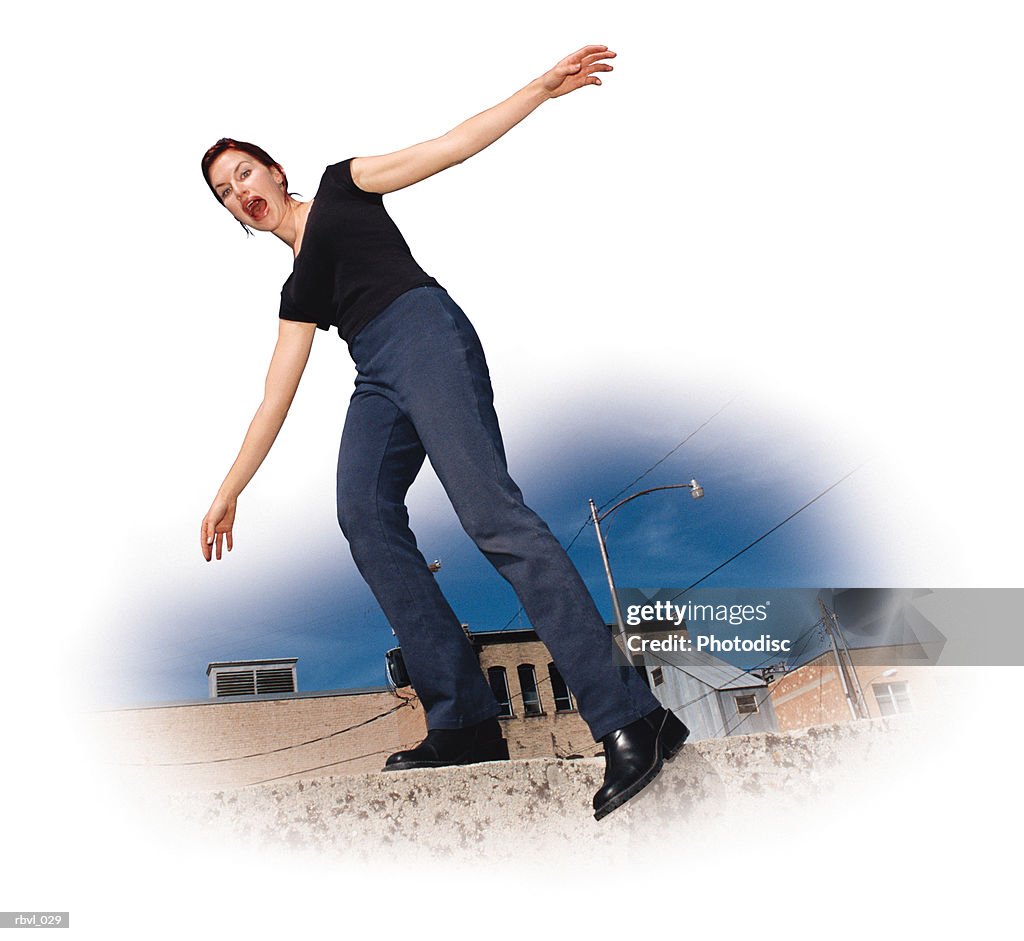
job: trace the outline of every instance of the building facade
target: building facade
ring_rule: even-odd
[[[816,725],[851,721],[857,718],[877,718],[912,712],[929,711],[943,704],[949,691],[958,680],[956,668],[906,663],[909,648],[897,646],[851,648],[850,653],[852,668],[841,671],[833,652],[825,652],[777,679],[771,684],[771,698],[781,731],[787,731]],[[867,716],[858,714],[866,708]],[[861,697],[856,692],[859,684]]]
[[[92,729],[115,764],[147,787],[183,791],[236,787],[297,778],[378,772],[389,754],[415,746],[427,734],[424,712],[413,689],[388,687],[296,693],[296,660],[286,658],[273,661],[224,661],[208,665],[210,699],[99,712],[90,717]],[[512,759],[539,757],[582,758],[601,754],[548,650],[533,630],[466,632],[500,708],[500,719]],[[762,680],[704,653],[634,657],[634,667],[643,675],[662,704],[676,712],[691,729],[695,739],[775,729],[774,714]],[[237,690],[272,690],[233,696]]]
[[[667,649],[673,646],[686,647],[690,645],[690,636],[686,628],[652,622],[634,640],[662,642],[662,649],[651,649],[650,643],[640,652],[623,651],[645,677],[655,696],[664,708],[672,710],[690,729],[690,741],[774,731],[777,726],[768,683],[760,677],[737,667],[707,652],[685,649]]]
[[[574,697],[554,665],[548,650],[532,629],[470,633],[469,637],[477,653],[481,667],[499,704],[499,716],[512,758],[548,756],[567,758],[590,757],[601,753],[601,746],[595,743],[586,724],[579,715]]]
[[[379,771],[389,753],[417,744],[427,732],[423,710],[412,691],[373,688],[318,692],[224,697],[100,712],[89,715],[89,727],[101,751],[125,779],[154,791],[196,791],[243,786],[302,777],[354,774]]]

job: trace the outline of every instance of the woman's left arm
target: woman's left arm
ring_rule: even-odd
[[[354,158],[350,165],[353,181],[364,191],[382,194],[405,188],[469,158],[493,143],[548,99],[559,97],[585,85],[600,85],[601,81],[595,72],[612,71],[612,66],[602,61],[616,55],[604,45],[588,45],[561,60],[557,65],[501,103],[465,121],[444,135],[386,155]]]

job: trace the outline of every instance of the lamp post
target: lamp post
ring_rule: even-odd
[[[618,502],[603,514],[599,514],[593,499],[588,500],[611,596],[613,608],[619,635],[625,634],[626,628],[622,615],[618,596],[611,569],[605,541],[599,524],[625,504],[641,496],[658,491],[676,489],[690,489],[692,499],[701,499],[704,495],[704,491],[694,478],[689,484],[676,484],[650,488],[631,495]]]

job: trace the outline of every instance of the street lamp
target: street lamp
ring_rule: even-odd
[[[618,596],[611,570],[605,541],[599,524],[625,504],[641,496],[658,491],[674,489],[690,489],[692,499],[701,499],[704,495],[703,487],[694,479],[688,484],[666,485],[643,490],[621,500],[604,513],[599,515],[597,507],[592,499],[588,500],[607,578],[619,635],[625,634],[626,628],[622,615]]]

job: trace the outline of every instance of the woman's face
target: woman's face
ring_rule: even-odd
[[[235,218],[255,229],[272,232],[285,218],[288,198],[283,189],[283,176],[276,167],[268,167],[247,153],[235,150],[228,150],[218,156],[210,165],[209,178],[218,197]]]

